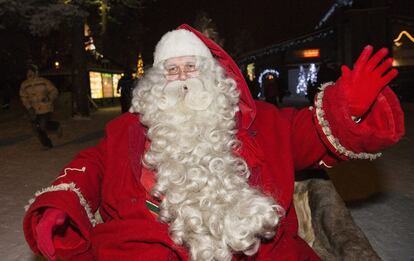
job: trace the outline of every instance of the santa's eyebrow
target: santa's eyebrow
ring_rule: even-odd
[[[176,67],[178,67],[178,65],[174,64],[166,64],[165,67],[166,69],[170,69]]]

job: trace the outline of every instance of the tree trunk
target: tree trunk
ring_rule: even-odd
[[[90,93],[88,81],[88,77],[86,63],[86,55],[84,47],[84,21],[80,18],[76,18],[73,24],[72,32],[73,36],[72,53],[72,81],[73,107],[73,114],[76,114],[80,116],[87,117],[89,116],[89,104],[88,97]]]

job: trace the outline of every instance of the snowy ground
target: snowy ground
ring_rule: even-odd
[[[33,135],[27,119],[21,109],[0,113],[0,198],[2,203],[0,207],[0,260],[10,261],[15,260],[44,260],[33,255],[28,248],[25,242],[22,230],[22,218],[24,214],[24,207],[32,196],[34,192],[48,185],[54,178],[58,172],[80,149],[94,145],[103,134],[104,125],[111,119],[119,115],[119,107],[101,109],[93,114],[90,121],[76,121],[67,117],[57,116],[61,121],[64,132],[61,138],[51,135],[56,146],[53,150],[43,151],[37,140]],[[410,118],[412,122],[407,122],[407,135],[398,145],[386,151],[382,159],[372,162],[361,161],[344,163],[329,172],[340,194],[346,199],[357,224],[361,227],[380,256],[385,260],[414,261],[414,228],[412,224],[414,219],[414,148],[413,144],[414,132],[414,104],[405,104],[406,118]]]
[[[414,104],[403,104],[406,122],[406,134],[399,143],[383,152],[383,157],[374,161],[356,161],[344,163],[337,167],[332,169],[329,173],[339,193],[345,199],[355,221],[364,231],[374,248],[383,260],[414,261],[414,144]]]

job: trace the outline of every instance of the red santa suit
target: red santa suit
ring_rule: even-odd
[[[292,200],[294,184],[294,171],[322,165],[332,166],[341,160],[356,159],[373,159],[379,156],[378,151],[398,141],[404,132],[403,114],[396,96],[389,88],[385,88],[378,96],[370,111],[360,123],[355,123],[351,118],[341,87],[334,84],[326,84],[315,100],[315,106],[302,109],[279,109],[267,103],[254,101],[241,74],[233,60],[216,44],[188,26],[180,27],[194,32],[210,49],[213,55],[224,67],[228,75],[236,80],[240,93],[240,112],[238,116],[238,138],[242,144],[239,154],[245,159],[251,171],[249,182],[252,186],[259,187],[265,194],[272,195],[287,212],[277,228],[277,234],[272,240],[262,243],[256,255],[250,257],[235,254],[233,260],[320,260],[311,248],[297,235],[298,225]],[[105,137],[94,147],[81,151],[72,162],[65,167],[52,185],[36,193],[28,206],[24,221],[24,231],[27,242],[34,252],[38,253],[35,228],[45,208],[52,207],[65,211],[70,219],[67,229],[53,238],[57,256],[67,260],[188,260],[187,249],[174,243],[168,235],[168,225],[159,222],[153,213],[156,202],[149,194],[148,174],[140,163],[146,148],[146,128],[142,125],[138,114],[127,113],[107,124]],[[98,221],[93,214],[98,211],[103,221]]]

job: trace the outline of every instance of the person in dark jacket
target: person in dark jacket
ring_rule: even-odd
[[[131,105],[132,96],[132,92],[135,86],[135,80],[134,78],[131,70],[126,70],[125,75],[121,77],[118,83],[117,90],[118,93],[121,93],[121,99],[120,97],[121,103],[121,107],[122,113],[128,112],[129,109]]]

